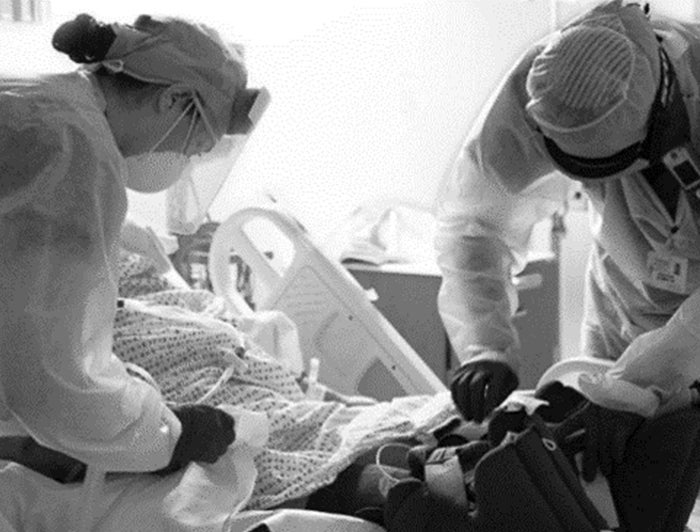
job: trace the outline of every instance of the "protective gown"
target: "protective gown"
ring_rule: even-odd
[[[79,72],[25,80],[0,80],[0,239],[4,245],[0,258],[0,410],[0,432],[28,433],[42,444],[108,471],[148,471],[167,465],[182,427],[154,388],[128,375],[123,364],[112,353],[112,332],[116,306],[118,275],[116,265],[120,229],[126,213],[125,164],[104,115],[106,103],[91,73]]]
[[[510,277],[524,267],[527,244],[534,224],[562,208],[573,181],[556,171],[533,121],[524,111],[528,99],[526,81],[530,64],[547,43],[546,39],[525,53],[509,72],[475,122],[453,170],[440,193],[436,247],[444,281],[439,294],[439,308],[454,349],[462,361],[475,357],[501,359],[517,369],[518,361],[514,351],[519,341],[511,319],[517,304],[517,296]],[[584,189],[590,199],[590,225],[594,239],[586,274],[585,314],[582,334],[584,355],[617,360],[640,334],[665,326],[684,301],[700,286],[700,200],[682,192],[673,218],[639,172],[615,179],[584,183]],[[651,21],[676,70],[692,128],[692,141],[696,151],[700,150],[699,132],[700,26],[682,24],[668,20]],[[688,258],[687,281],[683,291],[670,291],[653,285],[646,263],[651,250]],[[700,313],[683,320],[700,322]],[[700,309],[700,305],[689,306],[688,312]]]

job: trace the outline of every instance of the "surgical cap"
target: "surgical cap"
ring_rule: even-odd
[[[644,138],[649,115],[657,91],[660,75],[658,42],[644,13],[638,5],[623,5],[622,0],[617,0],[603,4],[569,25],[552,38],[533,62],[527,77],[527,90],[529,98],[526,109],[546,136],[554,140],[561,149],[569,154],[584,157],[606,157]]]
[[[225,43],[217,31],[205,25],[174,17],[139,16],[133,25],[115,24],[106,25],[98,23],[87,15],[79,15],[76,19],[61,26],[54,35],[53,44],[57,49],[69,54],[74,61],[102,65],[114,72],[120,72],[145,82],[167,85],[183,83],[193,88],[201,100],[209,121],[217,134],[222,135],[230,132],[234,118],[234,102],[238,96],[244,97],[247,80],[247,74],[242,55],[237,47]]]

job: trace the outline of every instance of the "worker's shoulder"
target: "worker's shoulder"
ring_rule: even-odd
[[[86,88],[71,77],[38,77],[0,79],[0,173],[3,177],[0,187],[1,211],[31,202],[42,196],[56,191],[59,184],[69,178],[74,186],[78,186],[79,174],[86,173],[85,179],[95,179],[96,172],[90,171],[90,160],[107,159],[101,153],[105,138],[112,139],[103,117],[94,118],[100,111],[99,106]],[[66,189],[66,185],[60,185],[61,189]]]
[[[28,77],[8,77],[0,78],[0,124],[8,128],[21,129],[40,128],[50,132],[71,126],[81,129],[89,129],[91,124],[97,123],[101,126],[105,125],[104,109],[101,109],[97,95],[89,80],[85,76],[77,72],[73,73],[39,75]]]

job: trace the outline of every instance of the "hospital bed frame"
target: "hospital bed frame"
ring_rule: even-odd
[[[214,292],[225,299],[232,310],[242,314],[253,312],[236,290],[230,260],[232,252],[239,256],[252,270],[254,281],[254,299],[259,310],[275,309],[284,312],[297,326],[305,368],[312,367],[312,361],[319,361],[318,378],[321,383],[343,394],[371,396],[379,400],[389,400],[399,395],[433,394],[446,391],[445,385],[372,303],[369,294],[341,264],[325,255],[302,225],[290,215],[277,208],[267,207],[251,207],[234,212],[214,233],[209,255],[209,272]],[[276,265],[268,258],[283,254],[278,248],[292,249],[292,256],[282,264]],[[266,249],[271,244],[277,249]]]

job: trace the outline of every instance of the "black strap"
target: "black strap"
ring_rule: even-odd
[[[545,146],[549,154],[556,163],[569,174],[584,178],[600,178],[610,176],[622,171],[632,165],[640,156],[643,150],[643,142],[636,143],[610,156],[602,158],[587,158],[575,156],[565,152],[549,137],[543,136]]]

